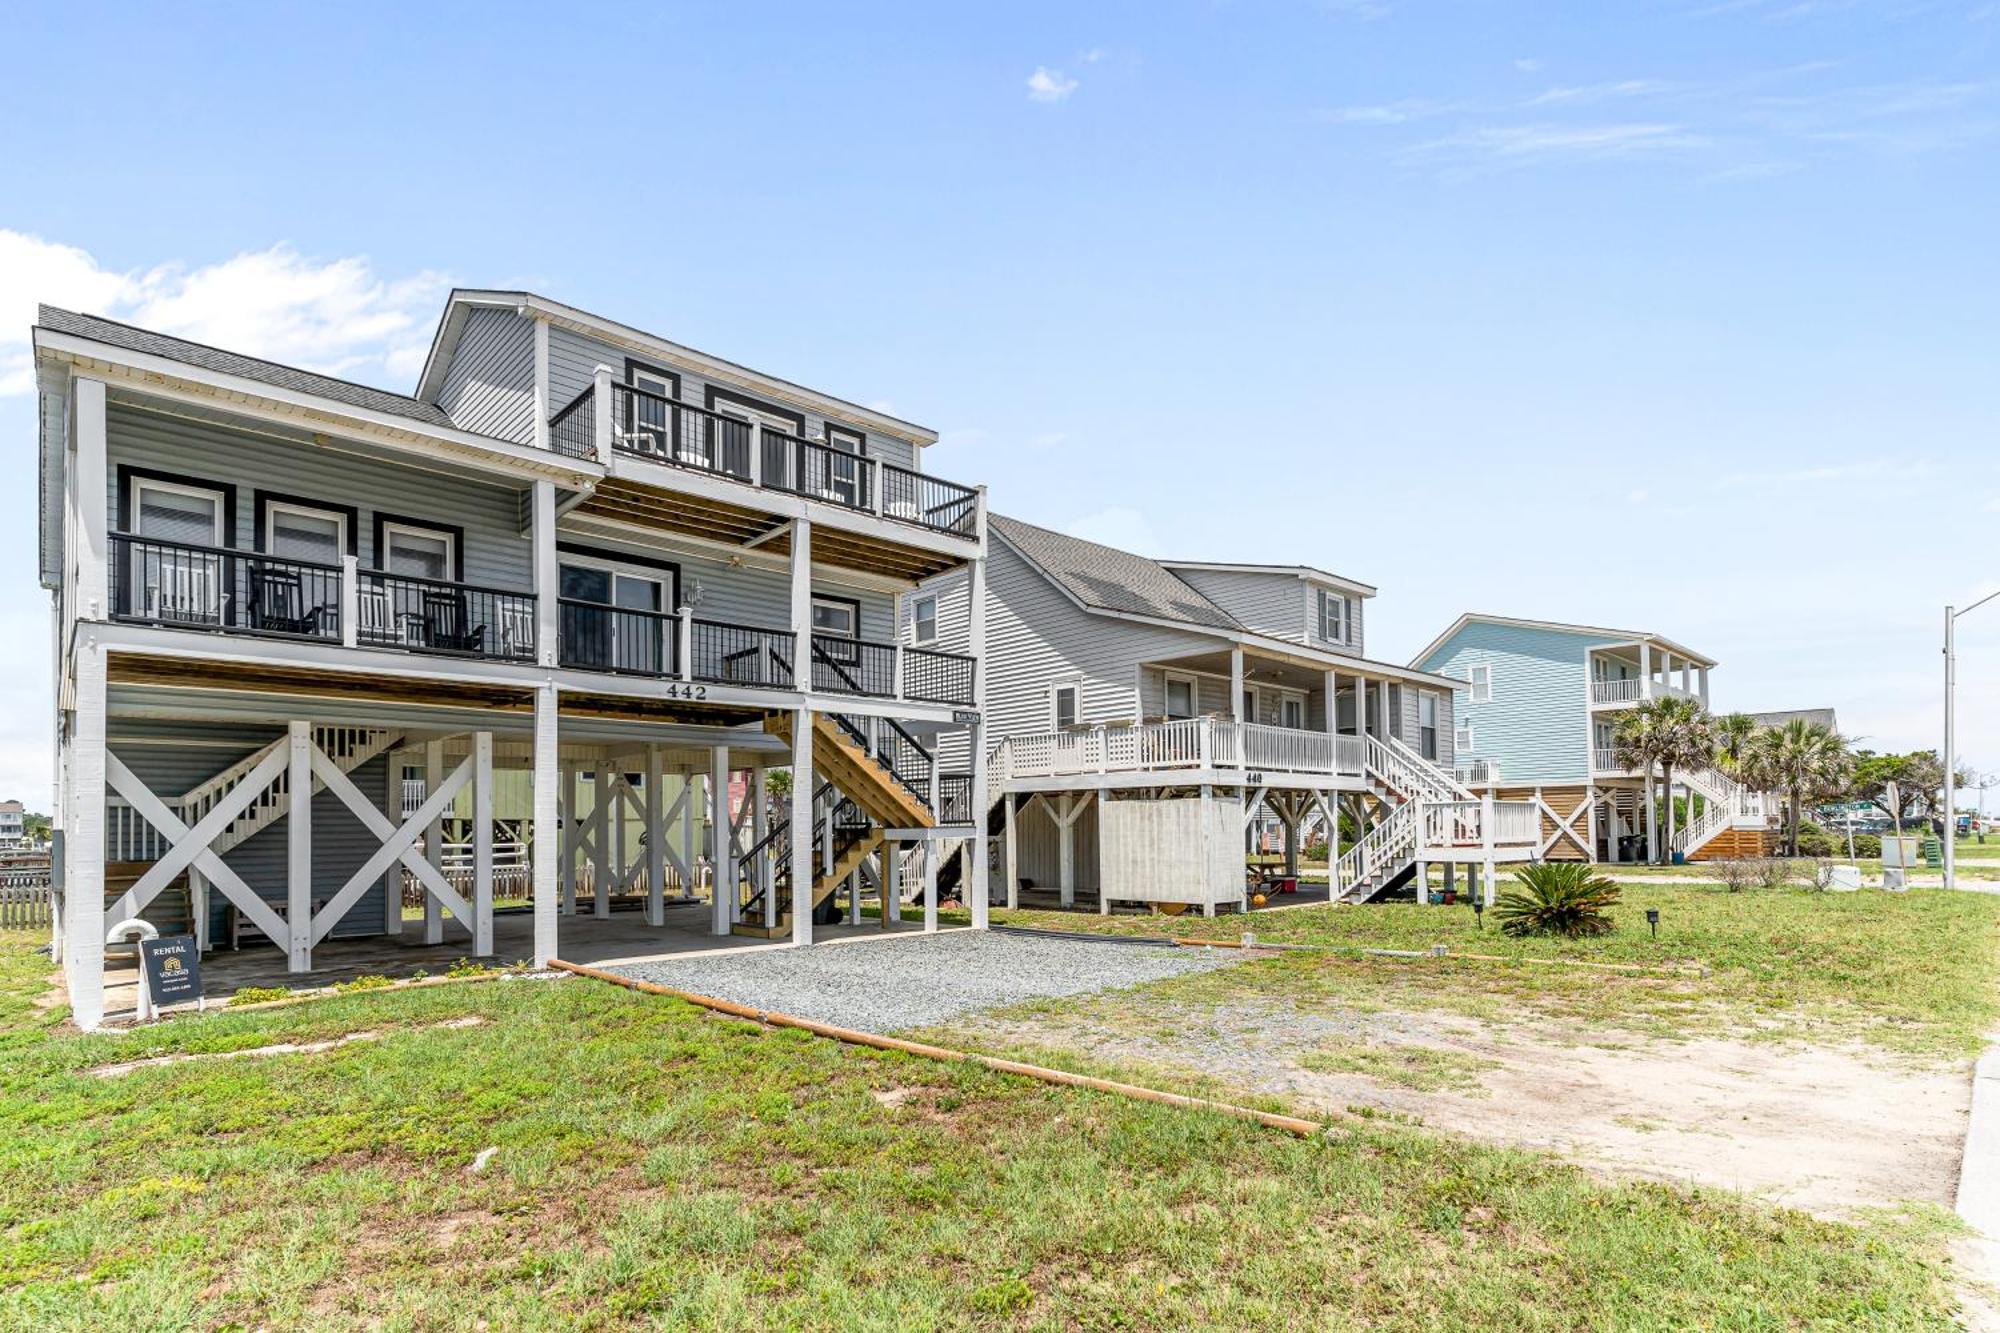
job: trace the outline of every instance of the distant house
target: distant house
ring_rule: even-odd
[[[1749,715],[1760,727],[1777,728],[1795,720],[1802,720],[1811,725],[1822,726],[1835,734],[1839,733],[1836,712],[1833,708],[1809,708],[1804,709],[1749,713]]]
[[[21,802],[13,800],[0,801],[0,847],[12,847],[21,845],[26,841],[25,808]]]
[[[1368,834],[1357,844],[1331,846],[1333,897],[1357,901],[1408,887],[1423,865],[1527,859],[1533,811],[1520,803],[1489,810],[1451,777],[1452,678],[1366,657],[1364,636],[1372,585],[1308,566],[1158,560],[993,514],[984,610],[989,635],[990,831],[995,834],[1010,907],[1025,887],[1052,891],[1058,904],[1180,903],[1210,911],[1245,903],[1245,843],[1281,849],[1293,870],[1307,830],[1336,825],[1341,811]],[[967,574],[955,570],[904,596],[905,647],[959,647],[970,619]],[[962,740],[939,746],[942,762],[966,764]]]
[[[1410,666],[1464,680],[1455,700],[1453,741],[1458,781],[1505,799],[1531,799],[1541,808],[1544,857],[1616,862],[1656,859],[1664,829],[1657,827],[1656,774],[1634,769],[1620,759],[1614,739],[1618,716],[1640,702],[1666,697],[1694,698],[1707,706],[1714,659],[1657,633],[1467,612],[1413,658]],[[1770,825],[1764,798],[1713,768],[1674,774],[1675,795],[1689,798],[1698,815],[1673,833],[1672,852],[1692,860],[1765,852],[1770,844]]]

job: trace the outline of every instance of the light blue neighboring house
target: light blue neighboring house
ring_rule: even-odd
[[[1655,778],[1619,762],[1613,738],[1620,713],[1645,700],[1674,695],[1708,701],[1714,659],[1657,633],[1467,612],[1412,659],[1411,667],[1464,680],[1454,697],[1453,764],[1460,782],[1505,798],[1541,801],[1548,857],[1613,861],[1641,859],[1665,830],[1646,827],[1647,791]],[[1701,796],[1701,815],[1674,835],[1673,850],[1690,859],[1741,852],[1753,827],[1760,845],[1765,824],[1762,799],[1713,769],[1676,777],[1676,794]]]

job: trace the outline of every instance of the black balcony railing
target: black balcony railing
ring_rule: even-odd
[[[971,488],[766,426],[760,428],[738,417],[678,401],[633,385],[612,384],[611,447],[617,452],[817,500],[954,535],[976,538],[978,527],[978,492]],[[550,420],[551,444],[560,452],[585,459],[594,455],[595,390],[593,385]]]
[[[183,627],[340,642],[341,567],[281,558],[253,552],[112,533],[110,537],[108,590],[113,618]]]
[[[580,459],[595,458],[595,384],[587,388],[551,419],[549,427],[551,447],[557,452]]]
[[[904,650],[903,679],[903,698],[968,706],[974,704],[975,659],[968,656],[906,646]]]
[[[895,695],[895,645],[860,640],[842,636],[814,633],[812,637],[812,688],[821,691],[887,698]]]
[[[559,599],[560,659],[564,666],[623,674],[651,676],[679,675],[677,648],[677,617],[667,613],[617,607],[571,599]]]
[[[691,621],[691,675],[698,681],[789,689],[793,687],[794,635],[786,631],[697,619]]]
[[[496,659],[532,661],[535,657],[536,601],[534,594],[431,579],[370,569],[357,573],[357,643]]]
[[[938,780],[940,796],[936,811],[940,823],[958,824],[972,822],[974,818],[972,803],[972,778],[970,773],[941,773]]]
[[[972,488],[886,463],[882,467],[882,513],[884,517],[915,524],[938,531],[966,537],[977,537],[978,509],[977,491]]]

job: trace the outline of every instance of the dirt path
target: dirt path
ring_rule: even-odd
[[[1432,1127],[1518,1146],[1553,1150],[1597,1171],[1731,1188],[1826,1216],[1909,1200],[1952,1206],[1969,1106],[1967,1070],[1957,1066],[1911,1066],[1856,1048],[1814,1048],[1725,1040],[1668,1042],[1636,1037],[1619,1046],[1577,1044],[1576,1034],[1519,1024],[1502,1032],[1460,1017],[1407,1013],[1347,1014],[1303,1011],[1280,999],[1228,1008],[1150,1009],[1142,1025],[1093,1013],[1012,1018],[974,1017],[952,1025],[965,1042],[987,1050],[999,1043],[1067,1048],[1118,1061],[1172,1068],[1329,1110],[1358,1105],[1415,1117]]]

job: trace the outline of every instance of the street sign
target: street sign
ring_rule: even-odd
[[[961,710],[953,711],[952,722],[962,724],[973,724],[980,722],[980,715],[977,710]]]
[[[145,981],[154,1007],[202,999],[199,953],[194,935],[186,934],[139,941]]]

